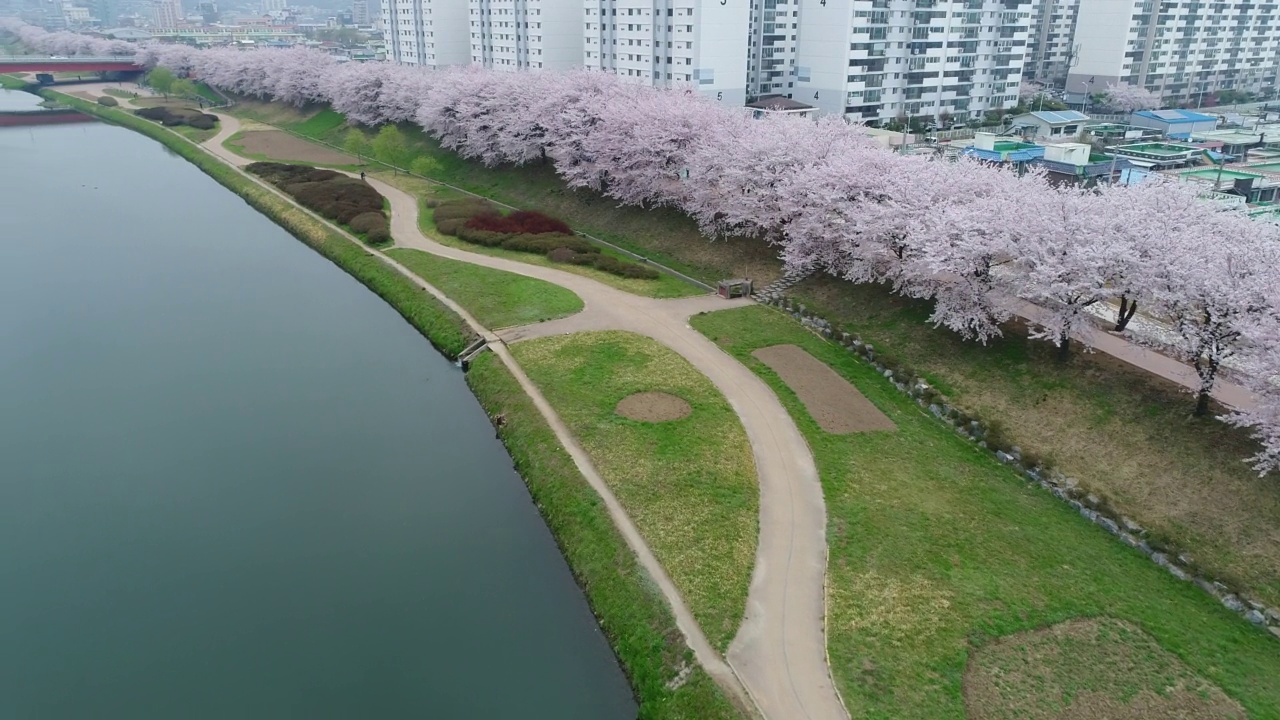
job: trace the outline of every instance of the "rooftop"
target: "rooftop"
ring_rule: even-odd
[[[1070,110],[1063,111],[1033,111],[1028,114],[1043,122],[1050,124],[1063,124],[1086,121],[1090,118],[1082,113]]]
[[[1200,179],[1215,180],[1258,179],[1264,177],[1257,174],[1215,168],[1206,168],[1178,173],[1179,177]]]
[[[1202,152],[1201,148],[1188,145],[1161,143],[1138,143],[1138,144],[1115,146],[1108,149],[1123,154],[1134,154],[1152,156],[1160,158],[1171,158],[1197,152]]]
[[[1171,109],[1167,110],[1145,110],[1132,113],[1133,116],[1149,118],[1171,123],[1204,122],[1217,122],[1217,117],[1183,109]]]

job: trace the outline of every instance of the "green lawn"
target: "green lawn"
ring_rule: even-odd
[[[837,684],[855,718],[930,719],[965,718],[964,672],[970,654],[1004,636],[1079,618],[1106,616],[1133,623],[1200,676],[1221,687],[1256,718],[1280,718],[1280,646],[1193,585],[1179,581],[1083,518],[1038,486],[1031,485],[924,412],[853,354],[806,331],[789,317],[765,307],[752,307],[696,316],[691,324],[755,371],[776,390],[814,451],[828,508],[829,576],[828,648]],[[836,436],[821,431],[794,395],[751,351],[780,343],[797,344],[847,378],[896,423],[897,432]],[[1135,672],[1118,662],[1109,673]],[[1088,659],[1101,664],[1111,655]]]
[[[615,528],[598,494],[589,486],[538,411],[510,373],[491,353],[478,356],[465,377],[490,416],[504,418],[498,431],[530,493],[549,526],[628,675],[640,706],[639,717],[645,720],[731,720],[744,718],[696,663],[675,624],[665,600]],[[682,682],[676,682],[685,668],[695,667]]]
[[[460,304],[483,325],[491,329],[496,329],[546,321],[571,315],[583,310],[583,302],[571,291],[541,280],[432,255],[422,251],[410,249],[391,249],[386,253]]]
[[[724,651],[744,616],[745,601],[755,557],[758,507],[758,489],[751,449],[736,415],[709,380],[676,354],[650,339],[623,332],[592,332],[517,343],[510,350],[576,436],[672,578],[711,643]],[[654,423],[632,421],[614,413],[618,403],[632,393],[661,390],[686,400],[693,412],[683,419]]]
[[[206,130],[199,129],[192,127],[183,125],[167,128],[173,131],[197,144],[202,144],[217,134],[218,130],[217,128]]]

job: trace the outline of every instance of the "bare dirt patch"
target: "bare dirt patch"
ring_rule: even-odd
[[[756,350],[752,354],[772,369],[796,394],[819,426],[828,433],[839,434],[897,429],[894,423],[869,401],[850,383],[825,364],[796,345],[777,345]]]
[[[621,399],[614,412],[626,418],[643,422],[667,422],[681,419],[691,414],[691,408],[688,402],[677,396],[663,392],[648,391],[633,394]]]
[[[254,130],[246,132],[233,143],[251,155],[260,155],[279,161],[303,162],[316,164],[339,165],[355,164],[359,161],[351,156],[301,139],[279,130]]]
[[[1125,622],[1106,617],[1071,621],[1002,638],[972,654],[964,679],[966,717],[972,720],[1245,720],[1243,708],[1216,686],[1200,677],[1143,631]]]

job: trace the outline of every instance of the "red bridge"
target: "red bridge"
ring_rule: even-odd
[[[132,58],[120,56],[110,57],[92,57],[42,58],[34,56],[18,56],[16,57],[0,58],[0,74],[22,72],[52,73],[57,72],[140,72],[145,69],[133,61]]]

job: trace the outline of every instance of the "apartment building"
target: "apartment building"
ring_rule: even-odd
[[[1055,87],[1063,85],[1070,71],[1074,55],[1074,33],[1081,0],[1036,0],[1034,7],[1028,43],[1028,50],[1024,70],[1024,78]]]
[[[799,17],[799,0],[752,0],[748,42],[749,52],[747,91],[749,99],[765,95],[786,95],[793,92]]]
[[[1081,0],[1074,34],[1080,60],[1068,75],[1066,89],[1071,92],[1102,92],[1110,82],[1139,85],[1176,101],[1198,101],[1205,94],[1227,89],[1257,92],[1275,88],[1280,65],[1280,17],[1276,0],[1233,0],[1226,2],[1139,0]]]
[[[751,19],[752,9],[744,0],[723,3],[719,0],[585,0],[583,7],[585,32],[581,64],[588,68],[615,73],[622,78],[659,87],[691,85],[699,92],[731,105],[742,105],[746,103]]]
[[[925,117],[962,120],[980,116],[986,111],[1016,106],[1028,40],[1032,9],[1032,0],[809,0],[800,15],[794,99],[816,106],[823,114],[840,113],[851,119],[878,125],[895,119]]]
[[[582,63],[584,34],[583,12],[578,0],[468,0],[470,62],[498,70],[563,70],[578,66]]]
[[[383,27],[388,59],[403,64],[437,67],[470,63],[470,54],[468,5],[461,0],[384,0],[382,10]]]
[[[157,29],[166,30],[176,29],[184,20],[183,8],[180,0],[154,0],[151,7],[154,25]]]

